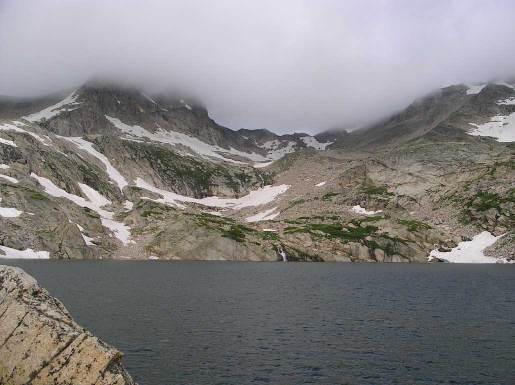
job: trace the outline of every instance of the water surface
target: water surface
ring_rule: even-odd
[[[460,384],[515,385],[515,266],[434,264],[430,265],[388,264],[320,264],[211,262],[1,261],[22,267],[65,304],[77,322],[125,353],[125,366],[140,385],[205,384]]]

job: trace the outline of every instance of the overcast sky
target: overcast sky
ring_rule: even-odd
[[[301,131],[318,132],[332,127],[351,128],[368,123],[402,108],[415,98],[435,89],[449,84],[515,76],[515,1],[511,0],[396,0],[168,0],[0,0],[0,94],[30,96],[73,87],[95,76],[105,76],[139,83],[151,88],[166,87],[199,96],[217,121],[232,128],[268,128],[278,132]]]

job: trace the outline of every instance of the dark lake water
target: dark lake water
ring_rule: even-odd
[[[77,322],[125,353],[125,365],[140,385],[199,384],[409,384],[515,384],[515,266],[486,265],[332,264],[177,262],[117,262],[1,261],[22,267],[65,304]]]

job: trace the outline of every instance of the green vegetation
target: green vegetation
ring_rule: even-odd
[[[398,222],[399,223],[407,227],[408,231],[413,232],[417,232],[420,230],[427,230],[432,228],[429,224],[419,221],[415,220],[399,219]]]
[[[362,186],[361,191],[366,194],[370,196],[393,196],[394,194],[388,191],[386,186],[376,186],[369,184],[367,184]]]
[[[244,242],[246,235],[246,233],[251,232],[255,232],[255,230],[240,224],[233,224],[228,228],[230,229],[222,229],[222,237],[226,237],[234,240],[238,242]]]

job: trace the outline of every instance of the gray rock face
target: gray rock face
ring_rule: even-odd
[[[285,250],[289,261],[311,261],[426,262],[429,252],[436,247],[452,248],[461,240],[485,230],[497,235],[508,234],[491,252],[505,258],[511,257],[515,230],[515,148],[513,143],[500,143],[491,138],[467,135],[472,127],[489,121],[492,117],[514,113],[515,86],[491,84],[472,94],[465,85],[449,87],[419,100],[400,113],[365,130],[343,133],[330,132],[307,138],[303,134],[277,135],[266,130],[231,130],[215,123],[200,103],[174,96],[147,95],[140,90],[92,81],[79,89],[63,103],[61,97],[21,102],[0,99],[0,209],[10,208],[22,213],[17,216],[0,216],[0,246],[19,251],[30,249],[49,252],[50,258],[76,259],[115,258],[148,259],[282,260],[277,249]],[[240,207],[196,201],[205,198],[242,198],[266,185],[289,187],[273,199]],[[49,105],[65,105],[57,114],[48,113]],[[56,186],[50,192],[33,174]],[[180,206],[163,197],[182,195]],[[113,169],[125,180],[121,188]],[[315,141],[336,141],[328,146]],[[26,115],[47,117],[39,121]],[[0,258],[8,254],[0,247]],[[93,206],[95,200],[106,204]]]
[[[0,266],[0,384],[13,385],[29,384],[34,385],[136,385],[121,364],[122,353],[106,344],[75,323],[61,302],[54,298],[29,275],[19,268]]]

